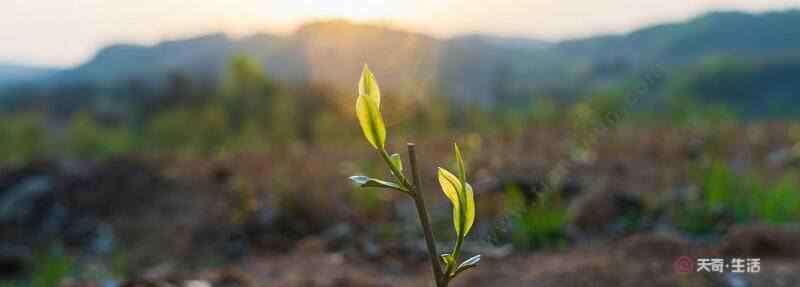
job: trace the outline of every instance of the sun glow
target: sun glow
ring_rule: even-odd
[[[289,32],[301,24],[309,21],[335,19],[343,19],[358,22],[373,22],[406,21],[415,17],[414,1],[403,2],[399,1],[377,1],[366,0],[362,1],[265,1],[254,3],[256,7],[252,5],[242,5],[241,11],[230,13],[230,17],[226,17],[225,22],[233,26],[237,30],[248,30],[255,26],[267,27],[271,30],[280,30],[284,32]]]
[[[316,20],[343,19],[356,22],[379,23],[442,37],[468,33],[487,33],[499,35],[529,37],[551,40],[626,31],[649,24],[683,20],[703,12],[717,9],[757,11],[772,9],[799,8],[797,0],[707,0],[687,1],[640,0],[634,1],[606,0],[591,1],[573,0],[552,1],[538,0],[503,0],[489,1],[467,0],[447,0],[431,1],[409,0],[386,1],[364,0],[357,1],[265,0],[86,0],[62,1],[28,0],[3,4],[0,10],[0,61],[26,62],[47,65],[74,65],[86,60],[99,48],[106,45],[123,42],[150,44],[163,40],[220,32],[236,35],[247,35],[255,33],[292,33],[299,25]]]

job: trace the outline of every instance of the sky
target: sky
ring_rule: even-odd
[[[358,22],[378,22],[443,37],[469,33],[489,33],[498,35],[556,40],[608,33],[623,33],[646,25],[670,21],[681,21],[712,10],[737,10],[757,12],[793,8],[800,8],[800,0],[541,0],[513,1],[507,0],[371,1],[241,0],[30,0],[0,0],[0,63],[63,67],[73,66],[89,59],[103,46],[119,42],[150,44],[166,39],[189,37],[212,32],[224,32],[236,37],[260,32],[289,33],[304,22],[323,19],[342,18]]]

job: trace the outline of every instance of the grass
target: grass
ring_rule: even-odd
[[[700,172],[698,178],[701,189],[699,197],[692,199],[680,208],[677,216],[677,226],[686,233],[700,235],[723,231],[731,224],[744,224],[758,222],[772,224],[784,224],[800,220],[800,188],[796,177],[789,173],[785,174],[777,183],[767,183],[755,175],[750,174],[740,175],[731,170],[725,163],[715,162]]]
[[[551,247],[557,247],[565,245],[567,240],[565,228],[568,223],[567,210],[556,193],[545,193],[534,202],[527,202],[525,198],[518,188],[512,186],[506,191],[505,204],[511,223],[511,240],[512,244],[515,248],[528,250]]]
[[[53,287],[57,286],[70,274],[76,270],[74,259],[65,254],[64,250],[61,247],[55,246],[36,256],[33,265],[33,276],[31,279],[31,287]]]
[[[765,223],[776,224],[781,224],[800,220],[800,186],[798,186],[797,179],[790,175],[786,175],[780,181],[773,185],[768,190],[757,193],[755,214],[758,218]]]

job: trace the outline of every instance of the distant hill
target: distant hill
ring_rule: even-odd
[[[674,65],[694,63],[704,57],[713,56],[763,57],[774,55],[791,55],[800,51],[800,9],[760,14],[753,14],[738,12],[714,12],[680,23],[663,24],[644,28],[627,34],[595,37],[561,42],[556,47],[566,56],[588,61],[598,64],[608,64],[612,63],[629,67],[640,67],[645,65],[664,64]]]
[[[797,54],[800,49],[800,10],[756,14],[733,12],[714,12],[684,22],[656,25],[620,35],[608,35],[551,43],[534,39],[508,38],[477,34],[443,39],[392,28],[338,21],[315,22],[302,26],[292,34],[284,36],[262,34],[236,39],[220,34],[164,42],[151,46],[122,44],[109,46],[101,50],[89,61],[73,69],[56,72],[38,83],[44,86],[82,86],[110,87],[132,81],[157,87],[172,74],[181,73],[203,82],[212,83],[222,78],[228,59],[237,54],[248,54],[262,64],[269,77],[279,81],[294,82],[308,81],[322,83],[346,93],[351,93],[362,65],[367,62],[379,78],[386,91],[416,97],[436,93],[464,100],[490,104],[518,105],[545,94],[568,102],[594,90],[632,81],[649,69],[658,69],[669,82],[679,78],[685,83],[691,82],[684,75],[702,75],[695,70],[709,59],[721,57],[761,63],[753,73],[742,73],[756,78],[759,71],[792,71],[794,60],[774,70],[763,66]],[[0,66],[0,79],[30,79],[47,71],[23,70],[5,72]],[[800,106],[800,101],[793,100],[799,91],[781,88],[782,102]],[[648,94],[663,95],[677,84],[663,83],[648,90]],[[747,91],[759,91],[761,85],[775,84],[770,81],[754,81]],[[713,101],[726,101],[716,96],[703,98]],[[772,77],[777,81],[786,81],[787,77]],[[781,83],[781,87],[795,87]]]
[[[9,64],[0,64],[0,86],[7,84],[16,83],[25,81],[36,80],[46,76],[54,72],[54,70],[52,69],[37,67]]]

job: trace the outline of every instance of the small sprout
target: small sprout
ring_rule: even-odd
[[[351,176],[350,180],[359,187],[364,188],[370,187],[383,188],[387,188],[396,190],[401,191],[407,193],[408,190],[401,186],[395,183],[377,179],[372,178],[365,176]]]
[[[379,150],[383,150],[385,146],[386,133],[384,121],[380,113],[380,93],[378,85],[368,67],[365,64],[359,84],[358,95],[356,106],[356,111],[359,122],[363,132],[369,143],[375,148]]]
[[[454,260],[451,254],[447,253],[444,253],[440,255],[440,258],[445,267],[445,269],[447,269],[454,264],[455,264]]]
[[[416,206],[430,256],[436,287],[446,287],[453,278],[460,273],[476,266],[480,259],[480,254],[461,263],[457,264],[463,243],[474,222],[475,216],[475,205],[473,188],[467,183],[464,162],[458,145],[454,144],[456,160],[458,165],[458,177],[440,167],[438,171],[438,180],[446,197],[450,200],[453,206],[453,220],[457,238],[452,253],[438,255],[438,252],[420,188],[420,179],[417,174],[416,161],[413,144],[409,143],[409,155],[412,178],[411,183],[405,175],[401,156],[396,153],[389,155],[385,148],[386,136],[385,126],[380,111],[380,91],[374,76],[365,64],[358,86],[358,97],[356,103],[356,113],[365,138],[379,153],[395,178],[397,183],[364,176],[351,176],[350,180],[361,188],[374,187],[392,189],[402,192],[412,197]]]

